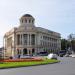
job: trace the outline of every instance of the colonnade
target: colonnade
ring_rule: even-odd
[[[17,34],[17,45],[35,45],[36,39],[35,34]]]

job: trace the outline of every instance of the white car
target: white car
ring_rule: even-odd
[[[66,54],[65,57],[69,57],[69,54]]]
[[[71,57],[75,58],[75,54],[70,54],[72,55],[68,55]]]
[[[29,55],[21,55],[20,58],[31,58],[31,56]]]
[[[52,53],[50,54],[48,54],[47,58],[50,59],[57,59],[57,55]]]
[[[72,55],[73,58],[75,58],[75,55]]]

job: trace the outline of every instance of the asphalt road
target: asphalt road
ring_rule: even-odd
[[[67,57],[63,57],[58,59],[62,61],[60,63],[52,64],[44,65],[38,66],[24,67],[19,68],[5,69],[0,69],[0,75],[75,75],[75,58]]]

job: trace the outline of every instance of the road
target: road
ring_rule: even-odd
[[[24,67],[19,68],[5,69],[0,69],[0,75],[75,75],[75,58],[69,57],[62,57],[58,59],[62,61],[60,63],[52,64],[44,65],[38,66]]]

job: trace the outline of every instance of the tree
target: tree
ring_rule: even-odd
[[[69,47],[71,47],[71,42],[65,39],[61,39],[61,50],[68,50]]]
[[[67,46],[67,40],[65,39],[61,39],[61,50],[66,50]]]
[[[72,40],[71,43],[71,48],[73,51],[74,53],[75,51],[75,40]]]

